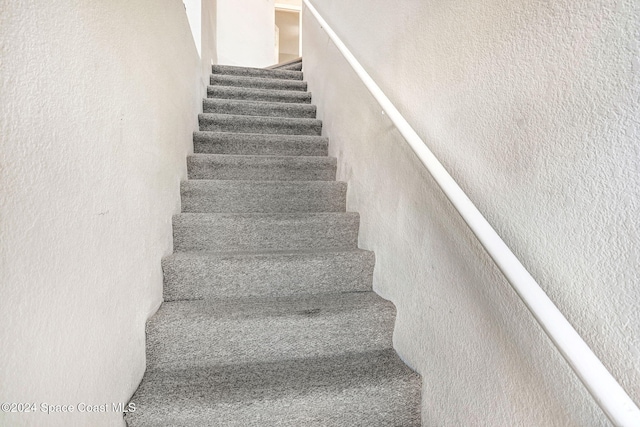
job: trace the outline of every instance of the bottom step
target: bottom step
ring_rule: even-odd
[[[304,426],[331,427],[335,426],[400,427],[420,426],[420,377],[405,365],[392,349],[363,353],[338,355],[331,357],[285,360],[279,362],[216,366],[195,370],[173,370],[148,373],[131,401],[136,404],[136,411],[125,415],[128,427],[155,426],[192,426],[261,427],[269,426],[292,427]]]

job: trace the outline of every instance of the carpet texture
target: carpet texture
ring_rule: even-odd
[[[328,138],[319,136],[299,135],[246,134],[240,133],[222,133],[201,131],[194,133],[194,153],[221,154],[291,156],[328,156]]]
[[[200,426],[256,427],[261,426],[420,427],[421,378],[400,360],[391,345],[396,311],[394,305],[371,291],[375,258],[373,252],[358,249],[359,214],[346,211],[347,183],[335,182],[336,159],[327,156],[328,139],[321,136],[322,122],[315,119],[316,109],[302,79],[302,60],[267,69],[258,69],[213,65],[211,81],[199,120],[201,130],[194,133],[194,154],[187,157],[188,180],[181,183],[182,213],[173,216],[174,253],[162,259],[165,302],[146,324],[147,368],[142,382],[131,399],[137,410],[124,415],[129,427]]]
[[[290,90],[274,90],[246,87],[220,86],[208,86],[207,91],[207,95],[209,98],[265,101],[288,103],[311,103],[312,96],[310,92],[306,92]]]

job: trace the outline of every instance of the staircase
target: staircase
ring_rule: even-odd
[[[420,378],[399,359],[392,347],[395,307],[371,291],[374,254],[357,248],[359,214],[346,211],[346,183],[335,181],[336,159],[327,156],[328,140],[320,135],[322,127],[300,71],[213,66],[210,86],[199,121],[201,131],[194,134],[194,154],[188,157],[188,180],[181,184],[182,212],[173,218],[174,254],[163,260],[165,302],[147,324],[147,371],[132,400],[137,409],[125,415],[128,426],[420,426]]]

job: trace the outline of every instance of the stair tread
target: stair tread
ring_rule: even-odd
[[[356,247],[359,222],[359,214],[352,212],[331,212],[315,213],[181,213],[173,216],[174,250],[183,252],[204,250],[233,251],[305,249],[347,249]]]
[[[221,98],[209,97],[202,100],[212,103],[218,103],[232,105],[254,105],[262,107],[278,107],[301,108],[312,109],[317,107],[313,104],[303,103],[302,102],[284,103],[269,101],[252,100],[240,99],[231,99]]]
[[[204,131],[194,132],[194,153],[250,155],[297,156],[326,156],[328,152],[328,138],[314,135],[290,135],[268,134],[238,133],[228,133]]]
[[[300,91],[307,91],[307,83],[303,81],[297,80],[278,79],[257,77],[240,76],[217,74],[211,74],[210,79],[210,84],[213,86],[217,85],[222,86],[242,87],[255,88],[274,89]]]
[[[168,425],[185,426],[206,425],[214,420],[228,426],[264,426],[268,425],[289,426],[376,426],[407,427],[420,426],[419,406],[421,381],[418,375],[412,371],[400,360],[392,349],[355,354],[344,354],[308,359],[292,359],[275,362],[237,365],[232,364],[213,366],[191,371],[187,370],[158,371],[147,375],[132,400],[137,403],[137,411],[127,414],[127,422],[134,422],[129,426],[134,427],[137,420],[146,425]]]
[[[249,161],[253,160],[258,161],[265,161],[278,159],[284,161],[293,161],[297,160],[301,161],[313,161],[332,163],[337,161],[336,157],[324,156],[294,156],[272,155],[248,155],[207,153],[206,153],[194,153],[189,155],[186,157],[197,158],[205,158],[228,159],[229,161],[236,160],[244,160]]]
[[[181,198],[182,212],[323,212],[337,212],[346,210],[346,183],[334,181],[296,181],[232,180],[204,180],[185,180],[181,184]]]
[[[235,133],[237,132],[244,133],[284,134],[295,135],[320,135],[322,130],[322,121],[318,119],[306,118],[273,117],[263,116],[250,116],[230,114],[202,113],[198,115],[200,130]]]
[[[203,101],[203,112],[208,113],[234,115],[274,117],[305,118],[316,118],[316,106],[311,104],[303,103],[285,103],[262,101],[213,98],[205,98]]]
[[[351,291],[366,291],[372,289],[372,277],[375,260],[373,252],[355,248],[350,249],[282,250],[225,251],[177,252],[162,259],[162,263],[165,281],[164,292],[165,301],[178,300],[215,299],[233,297],[286,296]]]
[[[209,251],[187,252],[176,252],[166,256],[162,259],[169,259],[173,260],[186,259],[230,258],[251,257],[255,258],[272,257],[308,257],[334,255],[342,255],[350,253],[373,253],[371,251],[359,248],[345,249],[333,249],[329,248],[325,249],[273,250],[258,250],[236,251]]]
[[[212,154],[197,153],[187,156],[188,179],[240,180],[279,181],[334,181],[337,162],[336,158],[325,156],[290,156],[256,155]]]
[[[298,58],[291,60],[278,63],[264,68],[265,69],[274,70],[281,69],[285,67],[298,64],[302,64],[302,57],[298,57]]]
[[[260,122],[271,123],[271,122],[278,123],[299,123],[322,124],[322,120],[313,118],[270,117],[260,116],[253,116],[232,114],[212,113],[200,113],[199,117],[214,119],[222,121]]]
[[[311,220],[338,217],[357,217],[360,215],[356,212],[319,212],[297,213],[227,213],[223,212],[221,213],[179,213],[172,216],[175,218],[192,218],[196,219],[200,218],[204,219],[212,217],[222,218],[245,219],[279,219],[302,220]]]
[[[212,300],[178,301],[165,302],[146,325],[147,347],[147,367],[149,371],[189,366],[193,368],[225,363],[244,364],[295,358],[319,357],[334,354],[362,352],[392,348],[392,334],[395,317],[395,305],[370,290],[333,293],[280,296],[236,297]]]
[[[274,102],[285,103],[293,102],[294,103],[305,103],[310,104],[312,95],[308,92],[304,91],[297,91],[277,89],[253,88],[249,88],[234,86],[213,86],[211,85],[207,87],[207,97],[219,99],[236,99],[259,100]]]
[[[359,309],[368,309],[372,307],[383,311],[378,312],[379,317],[387,316],[389,321],[393,321],[395,316],[395,308],[391,302],[382,298],[372,290],[364,292],[341,292],[317,295],[286,296],[272,297],[251,297],[231,298],[215,301],[174,301],[164,303],[148,323],[148,329],[152,330],[162,323],[163,326],[188,321],[213,321],[217,320],[241,322],[258,318],[280,318],[287,315],[294,321],[303,321],[310,316],[319,317],[341,315],[350,315]],[[258,333],[268,335],[277,332],[269,328],[265,328]]]
[[[245,67],[225,65],[212,65],[212,74],[221,74],[232,75],[249,76],[265,78],[289,79],[294,80],[303,80],[303,73],[299,71],[295,71],[272,69],[268,69],[249,67]]]
[[[292,64],[284,66],[276,69],[283,70],[298,71],[302,71],[302,64],[301,62],[299,63]]]

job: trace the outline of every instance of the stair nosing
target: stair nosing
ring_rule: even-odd
[[[225,132],[213,131],[200,130],[192,132],[194,137],[199,136],[199,137],[210,136],[237,135],[248,136],[252,138],[275,138],[294,139],[298,138],[322,141],[323,142],[328,142],[329,138],[325,136],[319,135],[309,135],[303,134],[299,135],[291,134],[264,134],[260,133],[240,132]]]
[[[325,158],[332,159],[338,159],[331,156],[326,155],[318,156],[308,156],[292,155],[288,156],[282,155],[256,155],[234,154],[227,154],[205,153],[192,153],[186,157],[214,157],[212,156],[221,157],[227,157],[225,158],[234,157],[243,158],[252,157],[256,157],[261,159],[268,158],[303,158],[318,159],[316,158],[325,159]]]
[[[322,119],[311,118],[283,117],[260,116],[246,115],[236,114],[214,113],[207,113],[203,112],[198,114],[198,117],[209,118],[215,118],[211,116],[223,117],[227,119],[230,118],[253,119],[267,120],[278,121],[305,122],[311,124],[315,124],[322,125]]]
[[[221,251],[207,250],[189,251],[175,252],[165,256],[161,259],[168,260],[178,258],[187,258],[192,257],[201,258],[214,257],[216,258],[224,256],[234,257],[253,256],[276,256],[280,255],[287,256],[325,254],[357,253],[366,254],[375,254],[373,251],[357,247],[349,249],[338,248],[334,249],[329,248],[321,249],[305,249],[295,250],[291,249],[275,250],[262,250],[240,251]]]
[[[208,98],[203,98],[203,102],[211,102],[209,101],[217,102],[215,101],[242,104],[263,104],[259,106],[276,106],[291,107],[305,109],[315,109],[318,107],[314,104],[298,102],[284,103],[273,101],[253,100],[243,99],[232,99],[212,97],[206,97]],[[208,113],[211,114],[221,114],[219,113]]]

